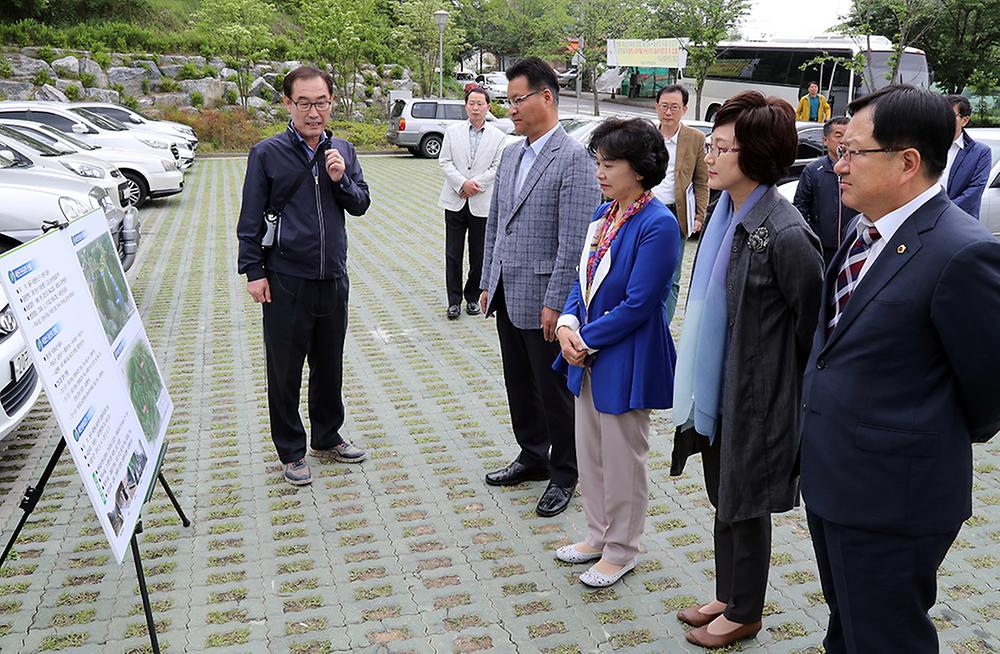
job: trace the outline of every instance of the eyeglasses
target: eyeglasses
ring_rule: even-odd
[[[302,101],[297,101],[293,102],[294,106],[301,111],[308,112],[314,107],[319,111],[324,111],[330,108],[332,104],[330,100],[323,100],[314,102]]]
[[[684,107],[678,104],[667,104],[656,104],[657,108],[666,113],[673,113],[680,112]]]
[[[887,153],[903,151],[910,148],[906,147],[891,147],[867,149],[850,149],[842,145],[837,147],[836,153],[839,160],[843,159],[850,162],[855,155],[863,155],[875,153]]]
[[[717,158],[719,155],[733,152],[737,152],[741,149],[737,147],[719,147],[706,142],[704,146],[704,151],[706,155],[710,155]]]
[[[540,89],[529,93],[509,100],[512,107],[518,107],[525,101],[529,98],[541,92],[546,89]]]

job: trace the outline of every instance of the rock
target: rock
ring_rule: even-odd
[[[227,67],[225,63],[221,58],[217,57],[212,57],[208,62],[208,64],[217,70],[220,70]]]
[[[373,72],[377,71],[377,67],[373,64],[363,64],[360,66],[360,70],[365,71],[369,71]]]
[[[182,66],[181,64],[166,64],[161,66],[160,64],[159,69],[162,75],[166,77],[175,78],[177,77]]]
[[[270,64],[259,64],[254,66],[252,72],[255,77],[261,77],[268,73],[274,73],[275,67]]]
[[[301,62],[296,60],[283,61],[281,65],[283,71],[287,73],[303,65]]]
[[[190,102],[189,93],[177,92],[175,93],[164,93],[154,94],[148,97],[155,106],[169,106],[178,107],[189,106]]]
[[[72,55],[53,60],[51,66],[56,73],[60,75],[74,77],[78,76],[80,69],[80,60],[76,57]]]
[[[271,111],[273,107],[272,103],[260,97],[252,96],[247,99],[247,105],[257,110]]]
[[[187,62],[188,58],[182,55],[160,55],[158,58],[158,65],[162,71],[164,66],[173,65],[180,66]]]
[[[230,82],[225,82],[209,77],[198,80],[184,80],[180,82],[180,86],[187,94],[200,93],[203,99],[205,106],[211,106],[220,103],[228,85],[235,89],[236,85]]]
[[[156,83],[160,81],[162,77],[162,73],[155,62],[151,60],[139,60],[134,63],[134,66],[144,69],[147,73],[147,77],[152,83]]]
[[[365,122],[365,118],[363,113],[359,111],[354,111],[352,114],[352,119],[354,122],[361,123]]]
[[[22,81],[4,80],[0,79],[0,98],[8,100],[31,100],[34,94],[34,87],[30,82]]]
[[[374,85],[373,92],[371,98],[374,101],[380,101],[384,98],[382,87],[378,85]]]
[[[92,101],[119,104],[120,100],[120,94],[115,90],[111,89],[89,88],[84,91],[84,98],[87,100]]]
[[[107,74],[96,61],[88,58],[82,58],[79,62],[79,73],[82,77],[85,74],[92,76],[94,80],[93,85],[99,87],[106,87],[108,84],[108,78]]]
[[[226,79],[235,78],[237,75],[237,71],[231,68],[226,67],[222,67],[219,72],[219,79],[226,80]]]
[[[274,87],[263,79],[259,77],[251,83],[248,92],[248,96],[255,96],[264,99],[270,103],[277,101],[280,97]]]
[[[147,72],[142,68],[122,67],[110,67],[107,72],[109,86],[113,87],[120,84],[126,94],[136,96],[143,94],[142,82],[146,79]]]
[[[46,84],[41,86],[35,94],[35,99],[40,101],[69,102],[67,96],[59,89],[49,84]]]
[[[278,89],[279,80],[278,78],[278,74],[273,72],[269,72],[261,76],[266,82],[276,89]]]
[[[418,87],[411,79],[399,79],[390,81],[390,89],[396,89],[409,90],[413,92],[415,98],[418,94],[416,90]]]
[[[202,56],[187,56],[187,62],[191,63],[200,68],[203,68],[206,64],[206,58]]]
[[[32,77],[40,72],[45,71],[52,77],[56,77],[55,73],[51,67],[44,60],[32,58],[16,53],[8,55],[13,77]]]

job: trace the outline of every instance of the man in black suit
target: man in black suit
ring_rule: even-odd
[[[944,97],[909,86],[889,86],[856,101],[837,164],[845,203],[861,212],[827,272],[819,322],[804,380],[802,413],[801,484],[823,589],[831,614],[824,645],[827,653],[938,652],[936,631],[928,615],[936,594],[936,571],[965,520],[971,515],[972,441],[989,439],[1000,427],[1000,242],[950,201],[937,182],[946,163],[955,118]]]

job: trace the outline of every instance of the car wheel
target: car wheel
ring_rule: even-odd
[[[439,135],[433,134],[427,136],[421,141],[420,150],[422,155],[427,158],[438,158],[442,145],[442,137]]]
[[[148,185],[142,176],[132,171],[122,171],[123,176],[126,178],[126,185],[123,193],[122,202],[123,206],[134,206],[139,209],[147,200],[149,192]]]

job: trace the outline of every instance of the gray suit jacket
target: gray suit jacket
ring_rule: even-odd
[[[522,142],[509,145],[503,153],[497,174],[486,229],[482,277],[482,287],[489,292],[490,314],[498,283],[502,275],[505,304],[512,323],[519,329],[540,329],[543,305],[561,312],[570,288],[577,275],[576,268],[587,229],[601,196],[595,177],[595,163],[583,146],[558,127],[535,160],[519,194],[515,198],[516,170],[523,146]]]

